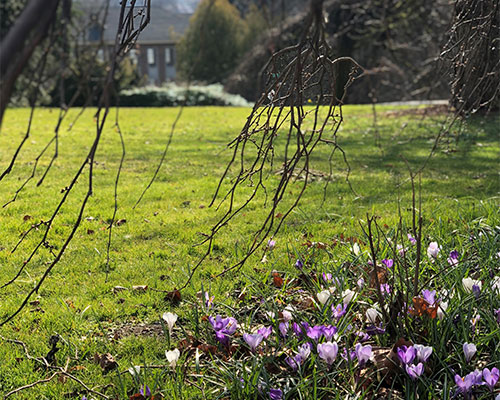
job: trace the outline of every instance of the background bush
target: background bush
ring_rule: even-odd
[[[141,107],[160,107],[179,106],[184,104],[187,106],[204,106],[208,105],[227,106],[249,106],[249,104],[245,99],[238,95],[234,95],[224,92],[222,85],[216,84],[205,86],[191,86],[187,91],[185,87],[169,84],[163,87],[155,87],[151,86],[120,91],[120,106]]]

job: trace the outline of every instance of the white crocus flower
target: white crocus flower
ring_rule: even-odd
[[[342,292],[342,294],[343,304],[345,305],[349,304],[352,300],[356,298],[357,294],[353,291],[349,289],[348,289]]]
[[[377,318],[380,319],[382,318],[382,315],[377,309],[373,308],[368,308],[366,312],[366,317],[369,322],[373,324],[376,324]]]
[[[445,313],[448,307],[448,302],[441,302],[439,305],[439,307],[437,313],[437,318],[438,316],[439,320],[443,320],[445,316]]]
[[[428,247],[427,252],[428,257],[431,259],[436,258],[441,249],[437,242],[431,242]]]
[[[331,295],[330,291],[328,290],[324,290],[318,293],[317,294],[317,298],[319,302],[323,305],[328,301]]]
[[[172,331],[175,324],[178,318],[178,315],[174,313],[169,312],[165,312],[162,317],[163,319],[166,323],[168,327],[170,338],[172,335]]]
[[[358,243],[354,243],[353,247],[352,245],[352,250],[355,255],[358,256],[360,253],[360,245],[359,247]]]
[[[141,369],[140,365],[135,365],[137,366],[130,367],[128,370],[128,371],[132,376],[137,377],[140,375],[140,369]]]
[[[465,290],[470,293],[473,289],[473,286],[476,285],[481,291],[482,286],[482,282],[478,280],[475,280],[471,278],[464,278],[462,279],[462,283],[463,285]]]
[[[167,351],[165,353],[166,357],[168,362],[169,362],[170,367],[175,368],[175,367],[180,356],[180,352],[179,349],[173,349],[175,350]]]

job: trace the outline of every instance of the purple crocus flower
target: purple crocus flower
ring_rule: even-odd
[[[319,357],[325,361],[328,365],[332,365],[336,358],[338,353],[338,344],[335,342],[324,342],[326,343],[319,344],[317,345],[317,349]]]
[[[308,358],[311,352],[311,346],[313,346],[309,343],[306,343],[298,347],[298,356],[300,356],[301,360],[304,361]]]
[[[266,339],[271,335],[272,331],[272,327],[270,326],[268,327],[263,327],[257,330],[257,333],[263,336],[264,339]]]
[[[297,259],[295,265],[296,268],[301,269],[302,269],[304,264],[303,263],[300,259]]]
[[[422,298],[430,305],[434,305],[436,302],[437,301],[436,296],[436,291],[434,290],[428,290],[426,289],[422,291]]]
[[[309,327],[309,324],[306,322],[299,323],[293,322],[292,325],[292,329],[297,337],[299,337],[299,338],[303,336]]]
[[[289,327],[289,323],[287,322],[283,322],[278,324],[280,325],[278,326],[280,333],[282,337],[286,337],[288,332]]]
[[[323,280],[326,282],[331,282],[333,277],[331,273],[323,273],[322,276],[323,276]]]
[[[415,349],[417,353],[416,354],[417,359],[421,362],[426,362],[432,353],[433,352],[433,348],[429,346],[425,346],[417,344],[412,345]]]
[[[408,233],[407,236],[408,239],[411,244],[414,245],[418,242],[417,241],[412,235]]]
[[[243,338],[245,341],[250,347],[253,352],[255,352],[257,348],[264,338],[261,334],[251,334],[243,333]]]
[[[357,282],[357,285],[360,290],[363,289],[363,288],[365,284],[365,280],[363,278],[359,278]]]
[[[394,263],[393,259],[383,259],[382,262],[387,268],[392,268]]]
[[[454,250],[450,252],[447,261],[448,262],[450,266],[456,266],[458,263],[460,255],[457,250]]]
[[[269,394],[270,399],[273,400],[281,400],[283,395],[283,392],[279,389],[270,389]]]
[[[497,321],[500,325],[500,308],[496,310],[494,310],[494,314],[496,315]]]
[[[457,373],[454,377],[454,379],[460,393],[468,393],[472,387],[476,384],[476,378],[474,374],[475,373],[471,373],[462,378]]]
[[[313,327],[308,327],[306,330],[306,334],[309,338],[313,340],[318,341],[323,334],[323,329],[325,328],[321,325],[317,325]]]
[[[382,324],[378,325],[380,326],[375,325],[371,325],[367,327],[366,328],[366,333],[371,336],[377,335],[381,335],[386,333],[386,331],[382,326]]]
[[[418,378],[418,377],[422,375],[424,368],[423,369],[424,365],[421,362],[416,365],[406,365],[405,367],[406,371],[412,380],[414,380]]]
[[[487,368],[484,368],[482,372],[482,376],[486,384],[490,389],[492,391],[498,381],[500,377],[500,372],[498,368],[494,367],[491,370]]]
[[[275,246],[276,245],[276,241],[272,239],[271,239],[269,240],[268,240],[267,244],[268,248],[272,250]]]
[[[140,392],[141,395],[145,397],[150,397],[152,393],[151,392],[150,388],[146,385],[143,387],[141,387]]]
[[[332,305],[331,310],[332,308],[333,316],[334,318],[339,319],[346,314],[348,304],[340,304],[336,306]]]
[[[463,346],[463,350],[465,357],[466,362],[469,362],[475,354],[477,350],[476,346],[472,343],[464,343]]]
[[[295,371],[296,370],[297,370],[302,361],[300,355],[298,354],[293,357],[286,357],[285,361],[290,368]]]
[[[222,331],[216,331],[215,333],[216,339],[218,342],[227,347],[229,346],[229,336]]]
[[[391,291],[391,288],[389,284],[385,283],[384,283],[380,285],[380,291],[382,295],[382,296],[386,297],[390,295]]]
[[[354,360],[355,358],[356,360],[356,352],[353,350],[349,350],[346,348],[344,348],[341,354],[341,357],[345,360],[349,362]]]
[[[326,326],[323,326],[322,332],[327,341],[330,341],[337,332],[338,331],[337,327],[330,325]]]
[[[355,353],[358,360],[359,365],[361,366],[363,365],[371,358],[372,354],[372,346],[370,345],[363,346],[361,343],[357,343],[355,349]]]
[[[478,299],[480,295],[481,291],[480,285],[474,284],[472,286],[472,292],[474,295],[476,299]]]
[[[397,349],[397,354],[402,364],[407,365],[407,364],[411,364],[415,358],[417,354],[417,353],[416,349],[412,346],[406,347],[408,346],[403,345]]]
[[[359,337],[359,341],[361,342],[365,342],[369,340],[370,339],[370,335],[368,333],[360,331],[359,331],[354,334]]]

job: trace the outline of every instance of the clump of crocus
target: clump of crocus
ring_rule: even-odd
[[[412,380],[416,380],[417,378],[421,376],[424,370],[424,363],[428,360],[431,355],[433,350],[432,348],[433,347],[416,344],[410,346],[402,346],[397,349],[398,358],[404,367],[406,372]]]
[[[478,290],[480,291],[482,287],[482,282],[478,280],[475,280],[469,277],[468,278],[464,278],[462,279],[462,283],[464,287],[465,291],[469,292],[470,293]],[[476,286],[476,288],[473,287]]]
[[[482,373],[478,369],[461,378],[457,373],[454,377],[455,382],[458,387],[458,391],[468,397],[468,394],[474,385],[482,385]]]
[[[417,354],[417,353],[416,349],[412,346],[407,346],[403,345],[397,349],[397,354],[400,361],[403,365],[411,364],[415,358]]]
[[[329,366],[332,365],[336,358],[338,353],[338,345],[336,342],[332,342],[328,341],[329,342],[322,343],[317,345],[317,349],[319,357],[325,361]]]
[[[469,362],[473,357],[477,351],[475,344],[471,343],[464,343],[463,346],[463,350],[465,357],[466,362]]]
[[[298,353],[293,357],[287,357],[285,360],[290,367],[294,370],[296,370],[300,365],[304,363],[304,362],[309,356],[311,351],[311,347],[310,343],[306,343],[298,347]]]
[[[424,368],[424,366],[422,362],[421,362],[416,365],[405,365],[405,369],[409,376],[412,380],[415,380],[422,375]]]

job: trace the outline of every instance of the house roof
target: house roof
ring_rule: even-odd
[[[188,26],[190,18],[192,14],[188,14],[172,12],[159,7],[152,7],[150,17],[150,22],[140,34],[137,43],[176,43],[184,33]],[[114,7],[110,7],[107,18],[103,38],[105,42],[114,42],[120,14],[120,8]],[[140,24],[140,18],[136,18],[137,24]]]

